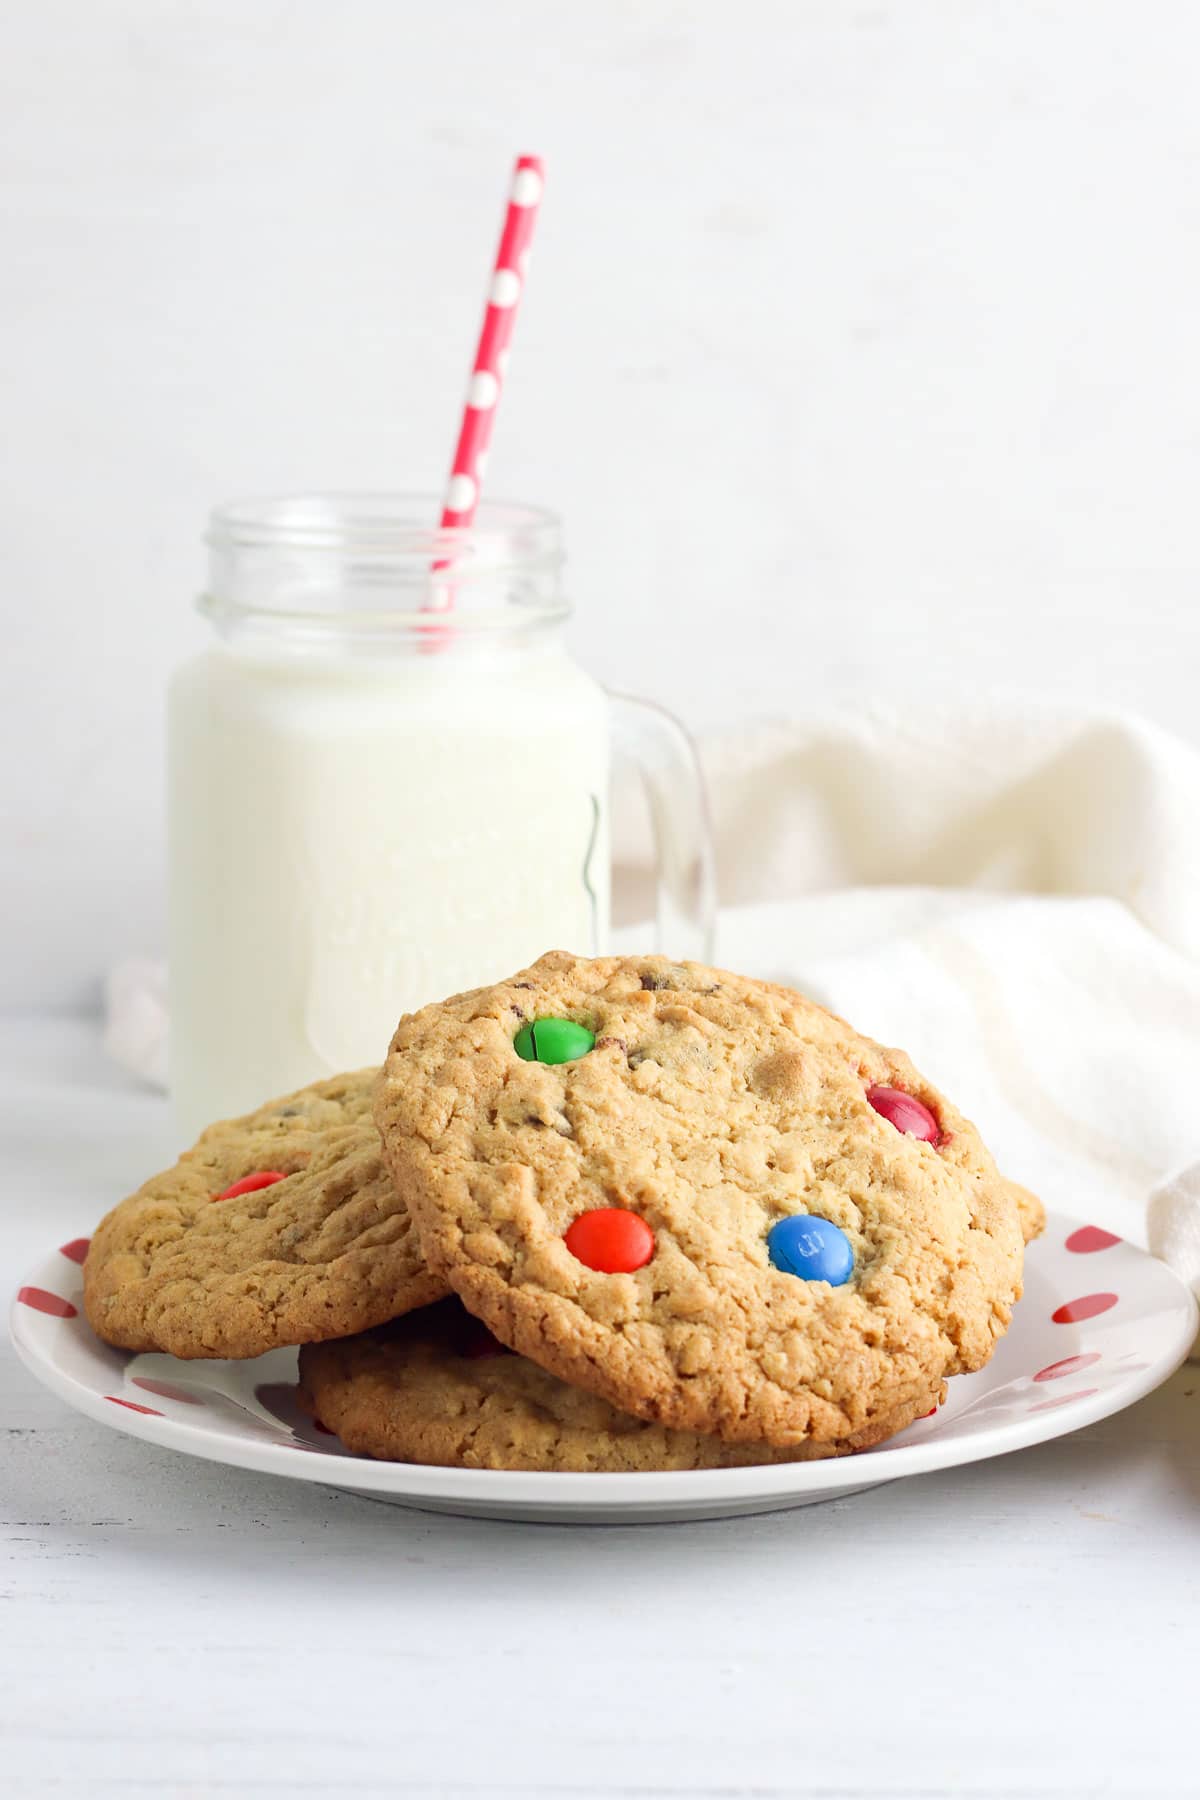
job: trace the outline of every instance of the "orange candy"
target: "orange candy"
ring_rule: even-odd
[[[624,1208],[610,1207],[587,1212],[576,1219],[565,1234],[565,1246],[579,1261],[592,1270],[604,1273],[632,1272],[646,1265],[654,1255],[655,1243],[653,1232],[640,1216]]]

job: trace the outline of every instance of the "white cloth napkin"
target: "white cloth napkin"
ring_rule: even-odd
[[[992,698],[962,710],[931,704],[894,713],[866,709],[711,737],[701,747],[712,798],[722,898],[718,958],[729,965],[793,984],[826,1001],[871,1035],[903,1046],[979,1125],[1006,1171],[1058,1207],[1148,1244],[1200,1289],[1200,1107],[1195,1090],[1200,1059],[1200,755],[1134,717]],[[159,969],[145,964],[115,970],[109,985],[109,1051],[154,1082],[163,1079],[165,1018]],[[634,832],[618,843],[618,885],[645,896],[648,849]],[[621,932],[630,946],[649,943],[645,927]]]

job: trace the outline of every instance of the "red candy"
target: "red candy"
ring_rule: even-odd
[[[873,1109],[901,1132],[935,1145],[940,1141],[941,1133],[937,1120],[927,1107],[912,1095],[892,1087],[876,1085],[868,1088],[866,1096]]]
[[[239,1197],[245,1194],[261,1190],[287,1178],[286,1173],[275,1171],[258,1171],[247,1176],[236,1182],[224,1191],[213,1198],[219,1201]]]
[[[624,1208],[611,1207],[599,1209],[580,1215],[566,1232],[564,1242],[575,1258],[592,1270],[605,1273],[632,1272],[646,1265],[654,1255],[655,1243],[653,1232],[640,1216]]]

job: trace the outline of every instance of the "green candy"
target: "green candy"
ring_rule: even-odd
[[[573,1061],[588,1053],[595,1046],[595,1036],[591,1031],[573,1021],[560,1018],[545,1018],[523,1025],[516,1035],[514,1045],[516,1052],[523,1060],[551,1065]]]

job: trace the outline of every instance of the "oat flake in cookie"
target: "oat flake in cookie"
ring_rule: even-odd
[[[875,1428],[936,1390],[942,1378],[986,1363],[1021,1291],[1022,1233],[1014,1197],[973,1127],[897,1052],[884,1049],[794,992],[707,968],[650,958],[586,960],[555,952],[512,980],[431,1006],[400,1023],[381,1077],[375,1108],[392,1174],[415,1216],[427,1261],[505,1344],[557,1376],[647,1420],[740,1442],[827,1443]],[[918,1136],[885,1116],[884,1088],[912,1098],[927,1122]]]
[[[427,1269],[408,1213],[383,1164],[371,1109],[375,1069],[332,1078],[270,1103],[245,1117],[210,1126],[174,1167],[154,1177],[106,1216],[92,1238],[84,1270],[84,1306],[91,1326],[106,1342],[135,1351],[163,1351],[182,1358],[250,1358],[277,1347],[351,1334],[439,1298],[447,1289]]]
[[[912,1408],[854,1440],[780,1448],[675,1430],[620,1412],[594,1393],[568,1385],[529,1360],[509,1352],[454,1298],[348,1340],[302,1346],[299,1361],[301,1405],[353,1451],[377,1458],[450,1467],[501,1470],[610,1473],[709,1469],[818,1459],[867,1448],[911,1422]],[[937,1395],[925,1396],[922,1413],[936,1403]]]

